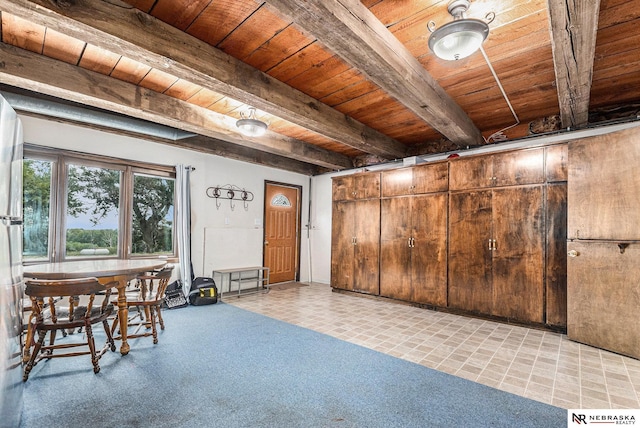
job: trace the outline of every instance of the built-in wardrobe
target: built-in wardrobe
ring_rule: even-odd
[[[567,144],[462,157],[377,172],[369,172],[333,178],[332,287],[342,290],[358,291],[413,303],[528,323],[564,328],[566,324],[566,234]],[[358,246],[366,241],[366,260],[358,260]],[[356,183],[378,183],[360,191]],[[353,205],[358,214],[346,215]],[[365,267],[372,271],[365,275],[360,270]]]

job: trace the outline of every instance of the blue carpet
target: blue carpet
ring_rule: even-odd
[[[160,333],[159,344],[153,345],[150,337],[131,340],[131,353],[126,356],[109,352],[100,360],[101,372],[94,376],[88,356],[44,361],[36,366],[25,386],[25,406],[21,427],[49,426],[54,427],[371,427],[566,427],[567,411],[449,375],[321,334],[220,303],[212,306],[193,307],[163,312],[168,329]]]

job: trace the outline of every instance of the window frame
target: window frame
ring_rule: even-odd
[[[135,255],[131,253],[132,243],[132,211],[134,174],[141,174],[161,178],[176,179],[175,168],[170,166],[147,163],[62,149],[57,149],[25,143],[23,159],[40,160],[52,162],[50,191],[49,234],[49,243],[46,258],[40,258],[32,260],[24,260],[24,264],[28,264],[96,259],[136,259],[157,258],[159,255]],[[118,245],[117,254],[112,256],[75,256],[71,258],[66,256],[67,177],[69,164],[117,170],[121,172],[118,230]],[[172,234],[172,252],[163,256],[169,258],[177,257],[177,251],[176,228],[174,223]],[[177,196],[174,188],[174,211],[176,204]]]

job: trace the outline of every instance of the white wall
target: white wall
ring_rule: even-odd
[[[136,138],[126,137],[72,125],[21,115],[24,131],[24,141],[31,144],[172,166],[180,163],[197,168],[192,175],[192,260],[196,276],[210,276],[213,269],[262,265],[263,216],[264,208],[264,180],[302,186],[302,197],[301,280],[308,281],[309,274],[307,233],[304,226],[307,222],[309,187],[309,176],[237,161]],[[206,189],[213,186],[231,184],[253,192],[254,199],[245,210],[241,201],[235,201],[235,210],[231,209],[229,200],[220,200],[220,207],[216,208],[215,200],[206,196]]]

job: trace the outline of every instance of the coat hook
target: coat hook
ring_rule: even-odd
[[[230,205],[232,212],[235,208],[234,200],[242,200],[245,211],[248,211],[248,203],[254,199],[253,193],[247,190],[234,185],[226,185],[222,186],[209,187],[206,191],[207,196],[216,200],[216,208],[219,209],[221,205],[218,198],[225,198],[230,201]],[[226,194],[222,193],[226,190]]]

